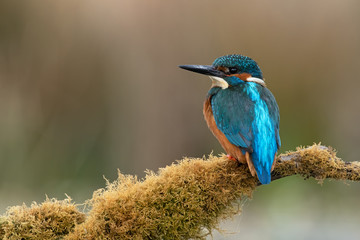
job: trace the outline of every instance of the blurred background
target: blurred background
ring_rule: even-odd
[[[43,1],[4,1],[0,2],[0,213],[4,213],[7,206],[43,201],[46,195],[62,199],[68,194],[78,203],[90,198],[93,191],[106,185],[103,176],[112,181],[116,179],[118,169],[127,174],[135,174],[143,178],[145,169],[157,170],[185,156],[201,157],[212,152],[219,155],[223,150],[208,129],[202,115],[202,104],[211,83],[207,77],[180,70],[178,64],[211,64],[214,59],[225,54],[238,53],[253,57],[261,66],[268,86],[276,97],[281,111],[281,124],[282,152],[320,141],[337,149],[340,157],[347,161],[359,160],[360,130],[359,126],[360,112],[359,78],[360,60],[360,1],[294,1],[208,1],[113,0]],[[301,177],[291,177],[276,181],[255,191],[253,200],[243,201],[243,214],[221,224],[224,233],[215,233],[213,239],[360,239],[360,211],[358,207],[360,195],[360,184],[325,181],[322,187],[313,180],[304,181]]]

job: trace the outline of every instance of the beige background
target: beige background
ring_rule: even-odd
[[[68,194],[78,203],[90,198],[93,190],[104,186],[103,175],[111,180],[115,179],[117,167],[124,173],[143,176],[146,169],[156,170],[186,156],[200,157],[213,151],[217,154],[223,152],[220,146],[207,128],[202,116],[202,103],[210,84],[209,78],[177,69],[179,64],[211,64],[216,57],[231,53],[240,53],[254,58],[262,68],[268,86],[277,98],[281,113],[282,152],[320,141],[337,149],[341,157],[348,161],[359,160],[360,118],[359,72],[360,66],[360,5],[358,1],[264,1],[179,1],[141,0],[69,1],[0,1],[0,209],[3,214],[7,206],[44,200],[45,195],[62,199]],[[321,187],[312,180],[305,181],[298,177],[290,177],[257,189],[252,201],[244,201],[244,214],[222,224],[225,235],[215,234],[214,239],[345,239],[360,239],[360,211],[358,207],[360,195],[360,186],[357,182],[349,185],[327,180]]]

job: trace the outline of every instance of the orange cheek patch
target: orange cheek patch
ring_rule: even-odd
[[[218,70],[223,72],[227,72],[229,69],[226,67],[218,66],[220,67],[215,68]]]
[[[237,77],[242,80],[245,81],[247,80],[247,78],[251,77],[251,74],[246,73],[243,73],[239,74],[232,74],[227,76],[233,76]]]

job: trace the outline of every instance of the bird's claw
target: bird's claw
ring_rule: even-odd
[[[228,154],[226,155],[228,159],[236,162],[237,163],[238,163],[237,159],[232,156]]]

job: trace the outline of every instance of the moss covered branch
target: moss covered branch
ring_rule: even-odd
[[[69,201],[65,204],[55,200],[48,200],[41,204],[27,208],[23,206],[10,208],[6,214],[0,219],[0,235],[6,239],[16,239],[20,238],[27,239],[151,239],[202,239],[218,226],[220,220],[233,216],[241,210],[235,203],[245,197],[251,197],[253,192],[259,184],[258,180],[251,175],[246,166],[239,166],[235,163],[227,160],[225,156],[209,156],[209,159],[193,159],[187,158],[177,163],[159,170],[157,174],[149,171],[144,180],[139,180],[135,177],[120,174],[117,180],[112,183],[108,182],[106,188],[95,191],[92,199],[88,201],[90,209],[84,220],[84,214],[73,208],[73,204]],[[325,178],[360,181],[360,162],[347,163],[338,158],[332,149],[319,145],[314,145],[307,148],[300,148],[295,151],[277,156],[277,165],[272,175],[273,180],[297,174],[306,178],[313,177],[321,182]],[[52,217],[43,219],[49,212]],[[64,225],[56,224],[61,219]],[[70,211],[65,206],[72,206]]]

